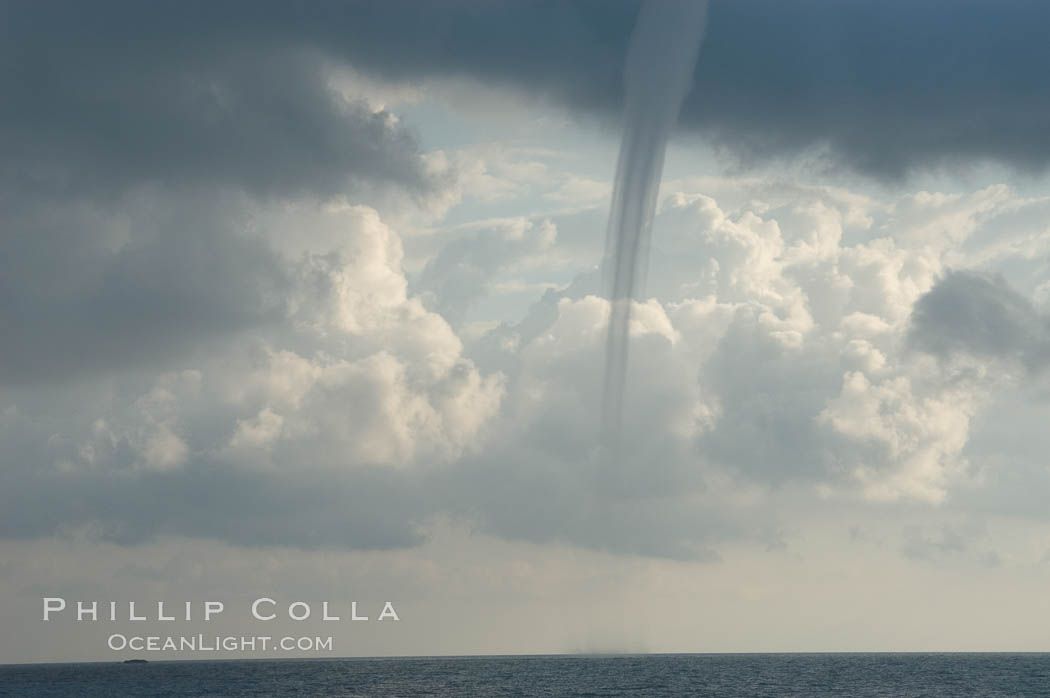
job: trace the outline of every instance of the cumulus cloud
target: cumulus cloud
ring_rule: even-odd
[[[1032,356],[1023,328],[1039,318],[1028,301],[984,276],[1005,258],[985,252],[1007,220],[1024,240],[1017,211],[1042,206],[999,187],[960,195],[910,194],[885,200],[847,195],[840,190],[741,180],[709,187],[719,198],[687,189],[667,195],[654,222],[652,297],[634,308],[623,447],[611,464],[596,447],[604,328],[609,313],[592,270],[561,290],[550,290],[521,318],[467,339],[446,317],[540,259],[559,258],[561,241],[553,221],[514,219],[477,225],[436,253],[413,284],[405,277],[403,239],[375,210],[336,199],[264,205],[250,200],[251,222],[234,238],[266,263],[233,265],[267,313],[225,327],[222,342],[198,337],[169,359],[64,381],[11,384],[3,401],[5,535],[96,535],[124,542],[169,533],[256,543],[367,548],[414,545],[434,517],[446,517],[506,539],[573,544],[612,552],[714,561],[725,541],[751,541],[779,550],[789,540],[779,503],[798,501],[949,504],[958,496],[971,503],[981,483],[1001,480],[984,451],[976,464],[970,438],[987,431],[984,404],[1010,378],[995,368],[1003,358]],[[967,334],[959,329],[959,311],[1008,327]],[[950,272],[948,263],[986,264],[982,274]],[[214,294],[199,276],[195,290]]]
[[[514,218],[490,222],[445,245],[436,256],[423,267],[415,286],[431,300],[442,316],[457,323],[478,300],[493,291],[493,282],[502,275],[538,267],[548,270],[557,266],[556,250],[557,228],[549,219],[536,221],[525,218]]]
[[[481,375],[462,353],[462,345],[445,321],[407,294],[399,238],[371,209],[355,206],[304,207],[271,216],[257,237],[288,280],[278,319],[228,336],[222,344],[199,346],[179,360],[186,367],[136,379],[96,379],[91,398],[75,401],[55,419],[45,417],[49,399],[34,385],[8,393],[4,418],[5,534],[22,535],[86,528],[106,537],[127,541],[164,533],[218,536],[250,543],[281,542],[369,547],[411,543],[420,518],[432,510],[406,469],[441,467],[465,455],[501,403],[504,383],[498,374]],[[293,222],[310,227],[315,236],[284,237]],[[44,510],[34,505],[38,496],[51,502]],[[279,250],[265,240],[284,241]]]
[[[701,492],[724,478],[788,488],[808,484],[827,496],[943,502],[970,474],[965,448],[974,420],[982,418],[981,407],[1004,376],[981,362],[939,364],[914,349],[913,335],[929,298],[945,283],[946,259],[960,259],[973,240],[1027,203],[998,186],[958,197],[921,193],[886,201],[862,200],[834,190],[804,189],[775,204],[747,195],[737,210],[725,210],[709,195],[678,193],[667,197],[654,224],[652,292],[656,299],[639,308],[658,310],[660,320],[647,331],[637,327],[633,356],[628,443],[647,444],[626,456],[637,479],[626,490]],[[471,346],[481,362],[508,372],[511,405],[519,392],[541,396],[545,409],[531,412],[543,432],[530,434],[521,443],[551,442],[592,428],[586,394],[594,395],[593,371],[601,356],[579,338],[602,324],[597,308],[586,314],[594,276],[584,276],[563,292],[550,292],[518,326],[501,326]],[[537,350],[555,346],[591,354],[561,369],[564,358],[525,363]],[[588,456],[582,439],[573,452],[582,460]],[[553,377],[541,381],[540,367]]]

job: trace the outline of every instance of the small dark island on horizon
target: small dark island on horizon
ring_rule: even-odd
[[[127,659],[122,662],[125,664],[143,664],[148,662],[148,660],[139,658],[133,659]]]

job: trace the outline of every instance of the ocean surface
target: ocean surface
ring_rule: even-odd
[[[907,697],[980,696],[984,698],[1050,696],[1050,654],[727,654],[723,655],[554,656],[455,657],[314,660],[152,662],[144,664],[97,663],[0,666],[0,695],[7,696],[443,696],[759,696],[771,698],[793,696]]]

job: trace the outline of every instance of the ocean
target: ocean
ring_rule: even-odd
[[[407,696],[639,696],[813,697],[834,696],[896,698],[979,696],[983,698],[1050,696],[1050,654],[735,654],[599,656],[503,656],[293,660],[151,662],[146,664],[96,663],[18,665],[0,665],[0,696],[360,696],[364,697]]]

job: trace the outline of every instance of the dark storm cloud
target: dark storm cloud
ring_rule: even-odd
[[[236,21],[243,15],[250,23],[253,5],[212,7],[203,4],[79,3],[5,3],[0,40],[0,87],[5,95],[0,110],[0,144],[5,187],[82,196],[150,182],[231,187],[264,194],[336,193],[359,181],[391,181],[423,194],[433,185],[421,164],[413,137],[403,129],[389,127],[386,113],[373,114],[363,105],[345,101],[328,88],[323,55],[290,31],[247,26],[243,32]]]
[[[1038,313],[1030,301],[1011,289],[1002,278],[987,276],[971,272],[953,272],[941,280],[915,303],[908,341],[918,349],[941,356],[963,353],[992,358],[1015,360],[1033,369],[1045,366],[1050,357],[1050,320]]]
[[[989,3],[975,0],[904,2],[810,0],[790,3],[769,0],[713,3],[710,33],[699,63],[696,86],[687,109],[687,121],[745,157],[787,156],[809,147],[827,148],[833,162],[876,176],[899,176],[914,168],[954,164],[972,159],[993,159],[1022,169],[1043,168],[1050,159],[1050,145],[1041,134],[1050,111],[1050,83],[1044,70],[1050,51],[1039,30],[1050,20],[1050,6],[1023,0]]]
[[[1044,29],[1050,20],[1050,6],[1031,0],[839,1],[713,0],[692,93],[682,112],[682,124],[711,138],[746,161],[790,156],[811,148],[825,149],[833,163],[878,176],[899,176],[912,169],[976,159],[993,159],[1024,169],[1043,168],[1050,159],[1050,142],[1043,135],[1050,112],[1050,81],[1044,68],[1050,61]],[[622,69],[638,3],[577,0],[573,2],[479,2],[330,4],[277,14],[296,16],[288,23],[354,64],[386,77],[465,76],[521,89],[525,94],[600,113],[617,113],[622,105]]]
[[[1044,168],[1050,159],[1050,142],[1045,137],[1045,125],[1050,117],[1050,81],[1044,68],[1050,61],[1050,49],[1042,32],[1050,20],[1050,5],[1022,0],[991,3],[974,0],[910,2],[806,0],[797,3],[774,0],[716,0],[710,6],[708,31],[696,70],[694,88],[683,109],[680,122],[726,148],[746,163],[791,156],[810,149],[824,150],[831,163],[880,177],[897,177],[915,169],[990,158],[1024,170]],[[585,108],[618,109],[621,103],[619,70],[634,13],[622,6],[577,4],[575,17],[564,7],[506,27],[509,49],[515,48],[514,33],[531,31],[548,56],[520,67],[500,58],[475,62],[482,76],[521,84]],[[502,40],[455,43],[465,52],[508,46]],[[467,59],[453,54],[445,64],[463,71]],[[575,41],[565,41],[567,27],[578,27]],[[544,32],[548,26],[559,27],[550,38]]]
[[[474,1],[390,2],[8,3],[4,25],[4,149],[34,159],[39,177],[52,176],[56,162],[91,162],[110,176],[174,176],[226,178],[263,190],[327,185],[333,179],[362,174],[424,184],[406,135],[382,130],[381,120],[354,107],[334,103],[317,69],[319,59],[344,62],[388,80],[463,77],[519,89],[524,95],[607,116],[618,114],[622,104],[622,66],[638,2],[486,2]],[[1044,126],[1050,116],[1050,51],[1043,30],[1050,20],[1050,6],[1030,0],[929,0],[925,2],[716,0],[710,6],[709,30],[681,122],[748,162],[786,157],[817,148],[833,163],[878,176],[899,176],[913,169],[989,158],[1023,169],[1042,169],[1050,158]]]
[[[1042,30],[1050,21],[1050,5],[1016,0],[994,3],[971,0],[912,2],[806,0],[798,3],[769,0],[716,0],[710,5],[709,27],[696,70],[694,88],[683,109],[682,124],[709,137],[747,162],[794,155],[811,148],[824,149],[832,163],[877,176],[899,176],[913,169],[988,158],[1023,169],[1042,169],[1050,159],[1050,142],[1043,136],[1050,113],[1050,81],[1044,68],[1050,61],[1050,50]],[[552,57],[526,69],[524,87],[540,86],[583,107],[618,108],[623,47],[632,19],[631,11],[579,5],[579,39],[571,45],[562,45],[562,32],[555,33],[552,48],[544,37],[544,25],[573,26],[553,15],[526,24],[550,53],[564,55],[564,65],[547,75],[542,70]],[[516,66],[485,60],[479,70],[498,79],[513,80]]]
[[[388,187],[421,201],[445,186],[443,178],[429,174],[414,136],[383,113],[346,100],[329,87],[328,57],[259,8],[271,25],[239,24],[254,8],[250,5],[0,2],[0,277],[0,385],[75,377],[147,360],[158,363],[212,337],[278,318],[286,273],[264,244],[239,234],[253,225],[253,207],[263,200],[369,194]]]

